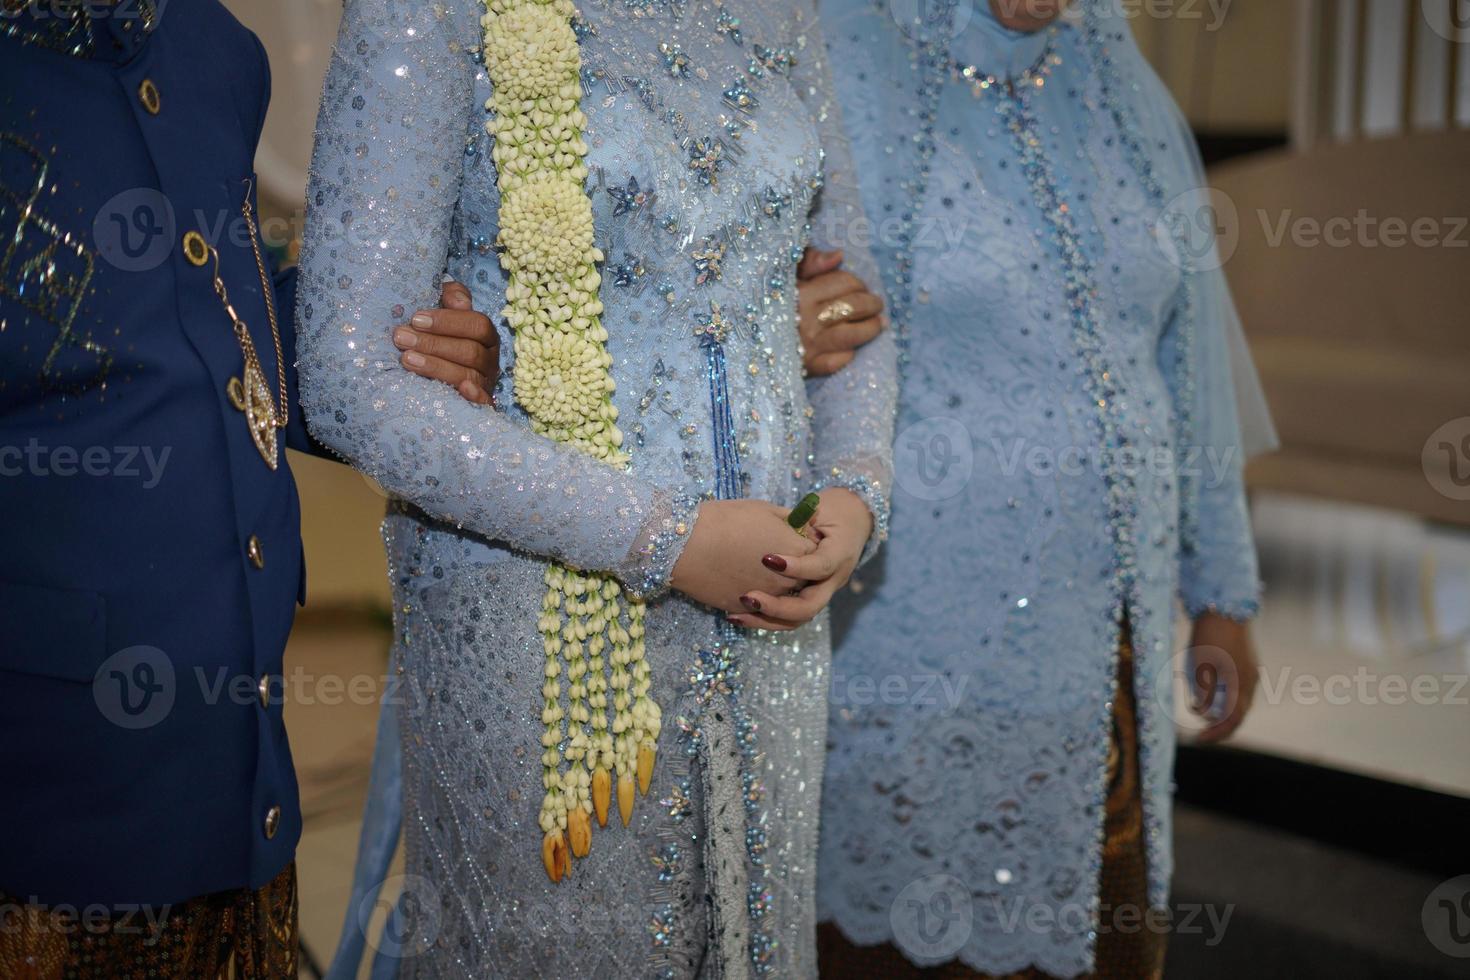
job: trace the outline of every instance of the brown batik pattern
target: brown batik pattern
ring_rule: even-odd
[[[261,889],[233,889],[152,910],[152,917],[134,911],[112,916],[100,923],[55,909],[29,904],[0,891],[0,976],[9,980],[279,980],[298,976],[297,885],[294,863]]]

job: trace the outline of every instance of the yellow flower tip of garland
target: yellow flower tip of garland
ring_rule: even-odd
[[[579,807],[571,811],[569,818],[569,824],[568,833],[571,853],[575,857],[580,858],[584,857],[589,853],[592,833],[589,814]]]
[[[611,789],[611,781],[609,771],[605,768],[597,768],[593,774],[592,789],[592,796],[598,825],[606,828],[609,809]]]
[[[651,740],[645,739],[640,743],[638,751],[637,777],[640,794],[647,795],[651,782],[655,759],[656,750]]]
[[[547,833],[543,838],[542,851],[543,865],[550,881],[554,884],[571,875],[571,862],[566,837],[559,831]]]
[[[482,21],[484,62],[494,88],[484,129],[495,138],[492,153],[500,199],[500,262],[509,275],[503,315],[515,333],[516,377],[514,392],[534,431],[619,467],[628,461],[611,396],[615,393],[599,294],[603,254],[595,245],[591,202],[585,190],[587,145],[582,135],[587,119],[581,108],[580,48],[570,21],[577,14],[571,0],[486,0]],[[590,848],[592,811],[605,827],[615,770],[619,811],[625,827],[631,820],[636,780],[645,795],[650,787],[661,717],[649,694],[651,683],[644,646],[643,603],[625,599],[616,580],[549,565],[544,578],[547,591],[537,623],[546,662],[542,694],[543,801],[540,817],[543,862],[553,883],[569,875],[571,856],[584,857]]]
[[[625,828],[630,824],[635,798],[635,791],[634,780],[631,774],[623,771],[619,777],[617,789],[619,812],[623,824]]]

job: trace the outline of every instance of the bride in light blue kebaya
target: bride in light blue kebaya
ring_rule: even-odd
[[[359,870],[334,977],[353,977],[401,816],[407,874],[377,968],[409,977],[814,977],[816,835],[830,655],[822,608],[886,526],[896,355],[890,338],[869,345],[834,376],[808,384],[797,336],[797,263],[812,236],[809,224],[845,228],[862,213],[812,9],[780,0],[585,0],[569,23],[569,4],[349,1],[326,82],[307,204],[298,319],[302,402],[314,434],[384,486],[394,496],[384,528],[395,600],[393,658],[400,697],[384,713]],[[498,408],[479,408],[420,380],[379,323],[417,321],[447,269],[495,317],[535,291],[522,278],[508,300],[503,253],[534,263],[573,255],[597,273],[556,272],[586,296],[544,320],[564,330],[529,367],[505,345]],[[630,759],[619,761],[618,814],[580,841],[591,804],[559,814],[552,804],[588,790],[576,734],[608,725],[620,743],[631,676],[633,719],[656,742],[656,769],[634,805]],[[579,404],[601,382],[599,310],[626,466],[613,466],[534,432],[522,396],[542,408]],[[575,172],[582,151],[589,169],[559,198],[532,199],[549,161]],[[822,491],[809,540],[792,530],[787,513],[810,490]],[[798,588],[797,609],[773,619],[741,600]],[[510,31],[482,49],[481,17]],[[662,727],[641,705],[640,683],[661,709]],[[607,784],[591,783],[599,816],[606,816]],[[589,197],[589,242],[573,219]],[[639,781],[653,754],[647,741],[636,755]],[[876,275],[858,249],[848,260],[870,278]],[[764,556],[791,556],[790,576]],[[581,574],[611,576],[587,592]],[[577,432],[610,416],[578,416]]]
[[[1172,627],[1177,599],[1194,621],[1193,653],[1211,700],[1201,724],[1208,739],[1228,734],[1248,706],[1256,672],[1244,623],[1257,612],[1258,579],[1240,474],[1245,453],[1238,413],[1252,434],[1270,435],[1214,246],[1190,131],[1136,47],[1119,4],[1085,0],[1057,21],[1061,0],[822,0],[821,13],[903,360],[891,536],[882,558],[861,574],[862,595],[838,605],[819,883],[824,975],[897,979],[946,963],[942,976],[1155,977],[1164,947],[1150,910],[1166,905],[1170,872],[1170,783],[1174,752]]]

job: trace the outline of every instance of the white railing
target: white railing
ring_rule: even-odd
[[[1295,60],[1292,137],[1299,148],[1324,140],[1342,141],[1388,136],[1412,131],[1470,127],[1470,0],[1297,0],[1297,56]]]

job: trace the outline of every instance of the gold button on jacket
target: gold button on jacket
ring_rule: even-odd
[[[161,102],[159,90],[152,80],[145,78],[140,85],[138,91],[140,100],[146,111],[153,115],[158,115],[161,109]]]
[[[190,230],[183,235],[182,242],[185,257],[193,266],[200,267],[205,265],[208,260],[208,244],[198,231]]]
[[[251,535],[247,543],[247,555],[253,566],[257,569],[263,569],[265,562],[262,545],[259,539],[256,535]]]

